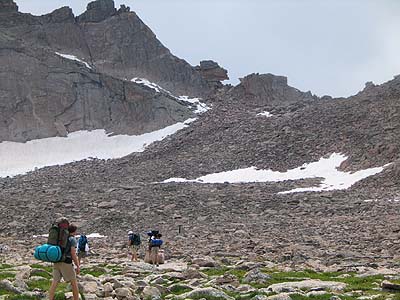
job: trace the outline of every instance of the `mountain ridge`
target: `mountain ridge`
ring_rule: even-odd
[[[240,257],[254,255],[262,259],[268,255],[273,261],[284,261],[293,254],[300,261],[311,261],[329,265],[343,263],[367,265],[376,262],[389,266],[398,256],[399,249],[397,230],[400,226],[397,214],[400,196],[400,76],[380,85],[367,84],[363,91],[348,98],[319,97],[289,86],[286,77],[269,74],[249,74],[236,86],[215,84],[210,87],[195,68],[172,56],[154,40],[154,34],[144,27],[145,34],[138,33],[141,43],[153,38],[156,56],[163,53],[169,57],[165,72],[183,64],[188,73],[179,78],[179,71],[155,81],[156,76],[146,78],[178,96],[181,91],[202,92],[204,102],[212,108],[187,127],[170,136],[147,147],[145,151],[114,160],[85,160],[61,166],[48,167],[20,176],[0,179],[0,232],[12,238],[19,232],[41,235],[54,215],[62,214],[77,222],[84,231],[99,231],[116,241],[134,226],[143,230],[158,227],[171,241],[169,248],[183,257],[194,253],[223,255],[229,253]],[[115,41],[116,47],[122,42],[118,34],[96,43],[103,28],[121,28],[118,21],[144,26],[134,13],[125,11],[103,18],[94,16],[97,22],[84,22],[83,30],[95,46],[90,46],[90,57],[82,45],[79,52],[68,53],[57,39],[51,39],[63,27],[70,28],[66,21],[59,28],[35,23],[39,20],[68,20],[75,31],[76,20],[65,7],[50,17],[26,17],[27,26],[14,26],[24,16],[12,11],[16,7],[7,5],[8,14],[16,14],[17,18],[0,18],[0,23],[9,22],[9,27],[0,25],[0,62],[0,77],[1,122],[8,125],[10,113],[5,113],[4,103],[8,103],[18,111],[22,111],[29,94],[43,96],[41,87],[48,81],[53,84],[43,92],[64,93],[79,92],[81,102],[93,99],[90,106],[96,113],[97,95],[103,95],[104,104],[125,103],[124,97],[131,96],[132,111],[121,113],[121,132],[141,132],[154,129],[192,116],[191,110],[163,92],[159,93],[122,77],[134,64],[121,71],[110,72],[123,61],[103,67],[99,62],[105,57],[128,59],[130,54],[116,56],[106,42]],[[381,173],[364,179],[346,190],[280,194],[278,193],[300,187],[318,186],[323,178],[310,178],[273,183],[267,182],[204,184],[190,182],[182,183],[161,183],[172,177],[194,179],[207,174],[251,167],[283,172],[326,157],[333,153],[340,153],[348,158],[340,167],[341,171],[351,172],[387,165]],[[75,118],[83,110],[79,106],[71,117],[61,121],[61,132],[107,127],[102,114],[83,126]],[[51,119],[51,133],[46,133],[40,127],[35,134],[20,140],[60,134]],[[197,244],[188,244],[177,234],[177,225],[182,225],[188,237],[198,240]],[[149,112],[146,121],[134,119],[131,123],[124,120],[134,111],[138,119],[143,115],[142,101]],[[217,78],[223,79],[225,75],[213,62],[200,64],[206,75],[209,67],[215,68]],[[166,114],[152,119],[157,98],[166,108]],[[25,52],[32,53],[33,60],[41,59],[49,64],[27,64],[21,57]],[[25,122],[23,113],[20,121],[15,123],[18,132],[31,128],[32,122]],[[29,83],[32,78],[41,78],[33,89],[27,84],[15,87],[21,80],[21,73]],[[54,52],[77,57],[95,69],[90,69],[84,63],[62,57]],[[145,69],[146,63],[142,61],[143,74],[152,71],[156,74],[159,66]],[[72,104],[74,93],[59,103]],[[51,106],[41,103],[44,116]],[[5,141],[11,129],[2,127]],[[17,48],[15,59],[11,59],[9,53]],[[37,47],[31,47],[36,39],[40,40]],[[106,54],[93,48],[106,48]],[[19,41],[12,37],[19,34],[23,37]],[[28,116],[34,119],[36,115],[30,110]],[[82,36],[78,33],[76,44]]]

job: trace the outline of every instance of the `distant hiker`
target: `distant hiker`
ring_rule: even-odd
[[[80,266],[78,258],[76,254],[77,241],[76,241],[75,237],[77,229],[77,226],[73,224],[69,224],[68,229],[69,234],[66,247],[65,247],[63,262],[58,262],[54,263],[53,268],[53,278],[49,292],[49,299],[54,300],[56,288],[62,277],[65,282],[70,282],[72,290],[73,296],[73,300],[79,300],[79,292],[76,274],[79,274],[80,270]],[[73,262],[76,268],[76,272],[75,273]]]
[[[152,264],[158,266],[160,263],[159,251],[161,246],[163,243],[163,241],[161,239],[162,235],[159,233],[157,233],[154,237],[150,239],[150,246],[151,258]]]
[[[80,235],[77,245],[77,253],[80,267],[81,265],[81,260],[87,257],[89,253],[89,243],[87,238],[86,235]]]
[[[129,231],[128,234],[128,248],[130,249],[131,255],[131,261],[138,261],[138,253],[141,243],[141,239],[139,234],[132,231]]]

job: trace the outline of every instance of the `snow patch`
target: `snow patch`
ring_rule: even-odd
[[[259,113],[256,115],[259,116],[272,117],[273,115],[273,114],[267,111],[263,111],[265,112]]]
[[[196,109],[193,113],[200,114],[201,114],[211,109],[211,108],[206,105],[207,104],[201,102],[201,98],[190,98],[187,96],[182,95],[177,97],[175,96],[169,91],[163,88],[157,84],[150,81],[144,78],[140,78],[134,77],[136,78],[131,79],[131,81],[148,87],[154,90],[158,93],[159,93],[163,92],[168,94],[176,99],[181,101],[186,102],[196,107]]]
[[[86,62],[82,60],[77,58],[76,56],[67,54],[63,54],[58,52],[54,52],[58,55],[64,58],[71,60],[77,61],[85,65],[87,68],[92,69],[92,67]]]
[[[0,177],[14,176],[27,173],[36,169],[48,166],[61,165],[90,158],[107,159],[120,158],[135,152],[143,152],[147,146],[156,141],[159,141],[185,127],[196,119],[189,119],[184,122],[180,122],[156,131],[135,136],[123,135],[119,135],[111,136],[101,129],[90,131],[79,131],[71,133],[66,137],[57,137],[47,138],[29,141],[25,143],[9,142],[0,142]]]
[[[230,171],[215,173],[206,175],[193,180],[189,180],[184,178],[169,178],[162,183],[175,182],[215,183],[238,183],[261,182],[279,182],[289,180],[295,180],[311,178],[323,178],[321,185],[317,187],[299,188],[279,193],[282,194],[311,191],[316,192],[321,191],[340,190],[347,189],[357,182],[365,178],[376,174],[382,171],[386,166],[367,169],[358,171],[353,173],[347,172],[342,172],[337,170],[341,163],[348,158],[342,154],[334,153],[328,158],[321,158],[319,161],[306,164],[300,167],[283,172],[268,170],[262,170],[252,167]]]
[[[187,96],[179,96],[178,99],[182,101],[190,103],[192,105],[196,106],[196,111],[195,109],[194,113],[199,114],[205,113],[206,112],[212,108],[208,107],[205,103],[202,103],[200,98],[190,98]]]
[[[144,78],[140,78],[134,77],[136,78],[131,79],[131,81],[136,83],[139,84],[146,86],[154,90],[159,93],[162,91],[167,93],[171,95],[172,95],[171,92],[168,91],[163,88],[155,83],[151,82],[148,80]]]

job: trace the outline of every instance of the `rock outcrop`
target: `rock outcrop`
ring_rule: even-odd
[[[18,7],[14,1],[12,0],[1,0],[0,3],[0,14],[5,13],[14,12],[18,12]]]
[[[211,60],[200,61],[200,65],[195,67],[196,70],[199,71],[203,78],[205,78],[208,83],[215,88],[220,88],[223,86],[222,85],[221,81],[228,80],[229,78],[227,72],[224,68],[220,67],[218,63]]]
[[[284,105],[292,104],[298,102],[306,102],[318,100],[318,97],[314,96],[309,92],[304,93],[295,88],[289,86],[287,82],[287,78],[283,76],[278,76],[271,74],[250,74],[245,77],[240,79],[240,84],[235,87],[231,92],[232,96],[247,102],[256,103],[259,105],[273,104]]]
[[[100,22],[116,14],[117,10],[115,9],[114,2],[113,0],[95,0],[97,1],[90,2],[87,6],[87,10],[77,18],[78,22]]]

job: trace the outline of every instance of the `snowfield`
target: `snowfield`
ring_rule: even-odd
[[[0,177],[14,176],[27,173],[36,169],[48,166],[61,165],[90,158],[107,159],[121,158],[134,152],[142,152],[147,146],[156,141],[159,141],[185,127],[196,119],[189,119],[184,122],[177,123],[156,131],[136,136],[122,135],[111,136],[101,129],[90,131],[80,131],[74,132],[65,137],[57,137],[47,138],[29,141],[25,143],[7,142],[0,143]]]
[[[335,190],[342,190],[350,187],[357,182],[369,176],[375,175],[383,170],[387,166],[372,168],[355,172],[354,173],[342,172],[336,169],[348,158],[342,154],[334,153],[328,158],[321,158],[319,161],[306,164],[300,167],[283,172],[279,172],[270,170],[260,170],[253,167],[209,174],[193,180],[182,178],[169,178],[162,183],[177,182],[214,183],[239,183],[262,182],[279,182],[287,180],[295,180],[311,178],[323,178],[321,184],[317,187],[300,188],[282,192],[282,194],[289,193],[313,191],[313,192]]]

